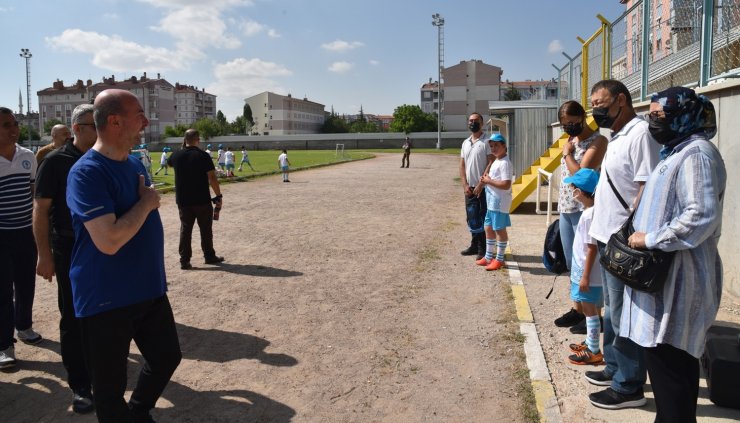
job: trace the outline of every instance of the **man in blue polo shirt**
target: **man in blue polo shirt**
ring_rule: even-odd
[[[160,197],[154,189],[144,166],[129,154],[129,150],[139,142],[140,132],[149,124],[138,99],[129,91],[112,89],[99,94],[94,103],[94,118],[98,135],[96,143],[72,168],[68,177],[67,202],[71,212],[75,236],[70,274],[76,315],[81,320],[83,338],[88,366],[92,379],[94,399],[98,419],[102,422],[151,422],[150,412],[182,359],[172,311],[166,293],[167,289],[164,265],[164,242],[163,229],[159,213]],[[145,360],[135,388],[127,405],[123,397],[126,389],[127,359],[131,340],[135,341]]]

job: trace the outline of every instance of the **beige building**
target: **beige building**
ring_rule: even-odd
[[[300,99],[293,98],[291,94],[284,96],[270,92],[264,92],[246,99],[245,102],[250,106],[255,123],[252,131],[264,135],[279,135],[320,133],[325,120],[325,105],[310,101],[306,98]]]
[[[175,108],[175,124],[190,125],[202,118],[216,119],[217,110],[216,105],[216,95],[205,92],[205,89],[198,90],[198,88],[190,85],[182,85],[176,82],[175,87],[175,97],[176,101]]]
[[[421,96],[420,102],[420,106],[423,112],[428,113],[438,113],[439,107],[439,85],[438,81],[432,81],[432,78],[429,78],[429,82],[422,85],[420,92]]]
[[[442,106],[443,126],[446,131],[467,131],[467,117],[474,112],[478,112],[486,116],[488,111],[488,101],[499,101],[502,68],[486,64],[479,60],[461,61],[461,62],[443,70],[442,93]],[[424,84],[421,91],[422,99],[422,111],[437,112],[435,107],[438,103],[436,83]],[[425,97],[431,96],[431,103],[424,103]]]
[[[78,80],[73,86],[65,86],[63,81],[58,80],[53,83],[52,87],[37,91],[39,108],[39,125],[42,129],[48,120],[57,119],[70,127],[72,112],[77,105],[91,102],[102,91],[113,88],[127,90],[134,94],[142,105],[146,116],[149,120],[149,126],[144,130],[143,143],[156,142],[163,138],[164,127],[175,125],[175,91],[174,86],[157,74],[157,78],[148,78],[145,72],[139,79],[135,76],[117,82],[114,75],[109,78],[103,78],[103,82],[94,84],[90,79],[85,82]]]

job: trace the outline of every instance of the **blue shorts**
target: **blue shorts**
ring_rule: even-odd
[[[287,172],[289,170],[289,166],[285,165],[287,166],[282,166],[281,169],[283,172]]]
[[[496,211],[487,210],[484,222],[484,226],[490,226],[495,231],[499,230],[504,229],[511,226],[510,214]]]
[[[602,297],[603,293],[603,287],[589,287],[589,290],[586,292],[580,292],[579,287],[579,283],[571,281],[571,290],[570,295],[572,300],[576,302],[584,302],[594,304],[599,306],[604,303]]]
[[[235,165],[233,164],[228,164],[224,167],[229,170],[233,170],[235,167]]]

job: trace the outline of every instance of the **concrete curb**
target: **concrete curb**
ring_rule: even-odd
[[[522,279],[518,263],[514,260],[509,251],[507,251],[506,263],[509,274],[510,283],[520,327],[520,333],[525,336],[524,348],[537,408],[541,422],[554,423],[562,423],[563,421],[545,357],[538,336]]]

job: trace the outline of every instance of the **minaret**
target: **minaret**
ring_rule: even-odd
[[[21,90],[19,88],[19,115],[23,115],[23,106]]]

